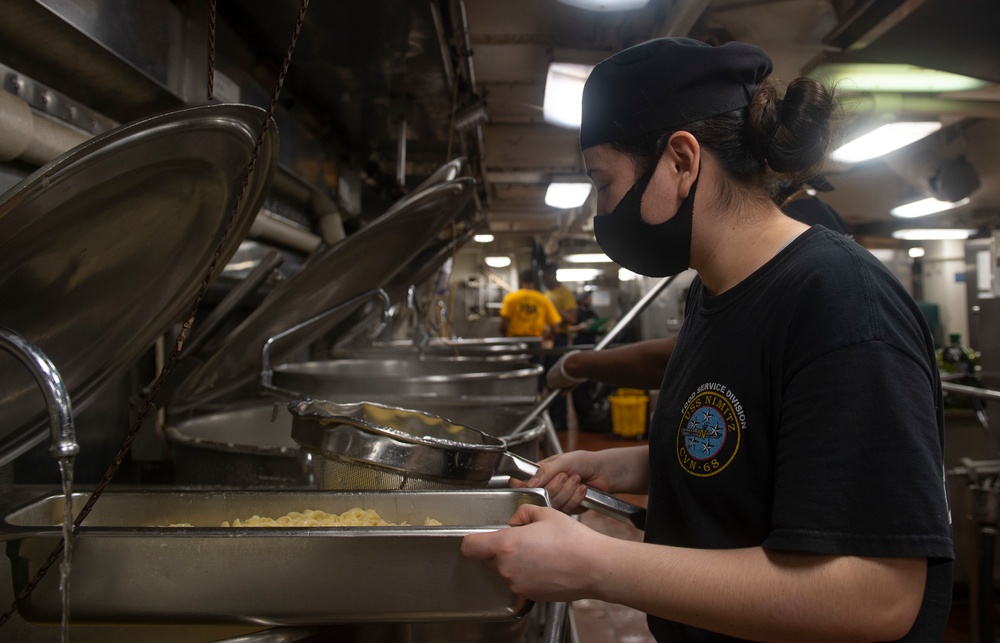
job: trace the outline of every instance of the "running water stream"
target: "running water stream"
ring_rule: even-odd
[[[65,500],[62,525],[64,545],[63,552],[63,559],[60,565],[60,590],[62,602],[61,642],[69,643],[70,595],[70,582],[73,523],[74,517],[72,505],[72,492],[74,455],[57,458],[62,478],[62,488]]]

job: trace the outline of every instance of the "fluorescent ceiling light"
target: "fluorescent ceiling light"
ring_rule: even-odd
[[[645,6],[649,0],[558,0],[564,4],[594,11],[621,11],[637,9]]]
[[[594,280],[600,274],[601,270],[590,268],[561,268],[556,270],[556,280],[562,283],[573,282],[584,282]]]
[[[951,209],[963,206],[970,202],[970,198],[967,197],[956,202],[944,201],[931,197],[900,205],[890,210],[891,215],[902,218],[916,218]]]
[[[508,256],[487,256],[484,260],[487,266],[495,268],[503,268],[511,265],[511,258]]]
[[[841,91],[876,92],[917,92],[934,93],[968,91],[982,88],[990,84],[979,79],[941,71],[902,64],[861,63],[832,63],[821,66],[809,75],[814,78],[821,79],[826,83],[834,85]]]
[[[611,262],[611,259],[606,255],[602,253],[583,253],[579,254],[571,254],[564,257],[564,260],[569,263],[606,263]]]
[[[925,256],[925,248],[917,246],[919,247],[913,247],[908,250],[908,255],[912,258],[917,258]]]
[[[925,137],[941,128],[941,123],[936,121],[924,121],[920,122],[897,122],[884,125],[853,140],[831,153],[831,158],[836,161],[852,163],[868,160],[883,155],[912,143]]]
[[[892,237],[897,239],[917,241],[918,240],[962,240],[968,238],[976,233],[975,229],[929,229],[903,229],[897,230],[892,233]]]
[[[474,241],[481,243],[489,243],[494,241],[494,235],[490,234],[478,234],[474,236]]]
[[[543,105],[543,117],[546,122],[556,125],[569,128],[579,128],[581,122],[582,98],[583,86],[594,66],[571,63],[550,63],[546,80]]]
[[[592,183],[588,182],[573,183],[561,182],[549,184],[545,197],[545,203],[550,206],[563,209],[579,207],[584,204],[592,189]]]
[[[619,268],[618,275],[619,281],[630,281],[635,280],[638,276],[637,274],[629,270],[624,268]]]

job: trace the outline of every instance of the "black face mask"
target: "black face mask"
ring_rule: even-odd
[[[611,213],[594,217],[594,231],[597,242],[604,252],[617,264],[635,273],[651,277],[663,277],[675,275],[687,269],[690,265],[691,243],[694,199],[700,171],[675,215],[663,222],[656,224],[645,223],[641,216],[641,200],[657,166],[655,162],[652,168],[646,172],[626,194]]]

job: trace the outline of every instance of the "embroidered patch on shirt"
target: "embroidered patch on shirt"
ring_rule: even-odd
[[[746,420],[742,405],[734,393],[723,385],[716,383],[705,383],[698,387],[685,404],[678,429],[676,446],[679,463],[687,473],[700,477],[709,477],[725,469],[735,457],[738,451]]]

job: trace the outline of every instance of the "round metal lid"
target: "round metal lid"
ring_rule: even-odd
[[[110,377],[140,356],[173,323],[184,317],[205,275],[234,204],[265,112],[257,107],[226,104],[183,109],[137,121],[91,139],[43,167],[0,197],[0,323],[33,342],[54,362],[69,392],[74,409],[79,412]],[[12,355],[0,351],[0,464],[5,464],[44,439],[47,433],[46,408],[33,378]],[[235,251],[259,209],[277,163],[277,132],[271,121],[252,177],[219,260],[217,274]]]
[[[261,349],[269,338],[299,325],[369,290],[383,287],[432,241],[448,223],[469,204],[474,192],[475,179],[459,178],[430,187],[407,197],[402,204],[394,207],[360,230],[309,259],[299,272],[277,286],[251,314],[225,338],[216,352],[193,372],[179,387],[170,402],[176,408],[204,403],[240,389],[261,374]],[[317,339],[353,312],[350,307],[344,307],[296,334],[285,338],[273,348],[271,356],[276,363]]]

